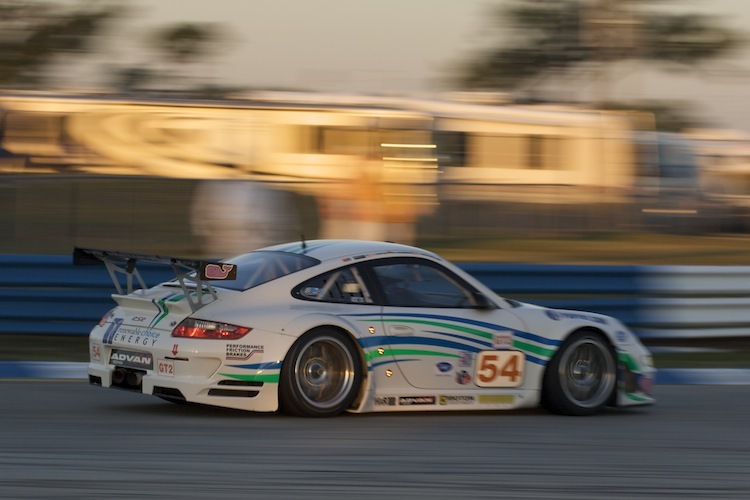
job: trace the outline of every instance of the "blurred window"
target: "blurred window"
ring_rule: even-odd
[[[474,308],[473,292],[466,288],[455,278],[445,271],[427,263],[423,264],[404,262],[405,263],[377,265],[372,268],[382,288],[387,305],[405,307],[460,308]]]
[[[295,289],[293,295],[298,298],[326,302],[341,303],[372,304],[373,300],[357,268],[351,267],[330,272],[307,281]]]
[[[470,156],[467,164],[472,167],[489,168],[530,169],[558,169],[563,163],[560,157],[562,150],[559,137],[536,135],[499,135],[471,134],[468,138]]]
[[[658,169],[659,171],[658,147],[655,143],[649,142],[635,142],[634,146],[635,148],[637,176],[640,182],[653,178],[657,178],[659,175]]]
[[[436,153],[440,167],[441,166],[451,167],[456,166],[464,166],[466,163],[466,150],[467,134],[464,132],[442,131],[435,131],[433,139],[437,147]]]
[[[59,114],[35,112],[7,112],[4,116],[4,134],[3,140],[5,145],[10,149],[16,149],[22,154],[40,155],[55,154],[64,154],[61,144],[64,138],[64,117]]]
[[[379,142],[381,158],[388,161],[403,161],[430,162],[435,161],[435,154],[436,146],[433,144],[431,134],[427,131],[423,130],[403,129],[387,129],[381,131]]]
[[[530,168],[541,169],[557,169],[562,163],[560,160],[561,153],[560,146],[560,138],[551,136],[531,135],[528,138],[529,151],[527,164]]]
[[[494,135],[472,134],[469,137],[469,149],[471,153],[469,160],[469,166],[473,167],[488,168],[522,168],[525,163],[524,152],[523,137],[519,136],[505,135]]]
[[[302,152],[304,153],[327,154],[350,154],[363,155],[368,153],[373,147],[373,135],[372,131],[362,128],[350,127],[305,126],[304,128],[310,140],[302,142],[307,146]]]

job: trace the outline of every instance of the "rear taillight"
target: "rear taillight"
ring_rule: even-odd
[[[236,340],[241,338],[252,330],[251,328],[204,320],[189,318],[182,321],[172,332],[172,337],[230,340]]]
[[[100,327],[103,326],[111,320],[114,316],[114,309],[115,311],[114,307],[113,309],[106,313],[100,320],[98,324]]]

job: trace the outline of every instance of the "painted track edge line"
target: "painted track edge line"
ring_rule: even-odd
[[[88,363],[84,362],[59,362],[37,361],[0,361],[0,379],[71,379],[75,380],[88,378],[87,369]]]

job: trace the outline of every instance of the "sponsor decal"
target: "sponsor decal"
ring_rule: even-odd
[[[262,354],[264,351],[264,345],[231,344],[227,344],[226,349],[226,360],[246,360],[256,354]]]
[[[111,335],[107,343],[107,339],[109,332],[105,333],[105,343],[111,344],[116,342],[133,345],[153,346],[159,338],[161,334],[152,330],[135,327],[122,327],[120,322]]]
[[[617,342],[623,344],[627,344],[629,340],[629,336],[627,332],[623,331],[617,331],[616,334],[616,338]]]
[[[395,396],[385,396],[381,397],[376,397],[374,401],[375,406],[396,406],[396,401],[397,401]]]
[[[499,349],[510,348],[512,347],[513,333],[512,331],[502,331],[496,332],[493,336],[493,347]]]
[[[462,385],[466,385],[470,383],[472,379],[471,375],[465,370],[460,371],[456,373],[456,377],[455,379],[458,384]]]
[[[94,360],[101,360],[101,348],[100,344],[96,343],[91,344],[91,358]]]
[[[147,318],[142,316],[135,316],[131,318],[131,321],[141,323],[147,321]]]
[[[201,266],[201,271],[200,280],[236,280],[237,270],[237,266],[233,264],[221,263],[206,263]]]
[[[157,371],[158,375],[163,376],[170,377],[174,377],[174,361],[171,360],[159,359],[157,363]]]
[[[439,398],[439,405],[473,405],[475,402],[475,397],[471,395],[440,395]]]
[[[151,354],[147,353],[118,349],[113,349],[110,358],[110,364],[123,367],[153,370],[153,358]]]
[[[114,316],[114,312],[110,311],[99,320],[98,326],[103,326],[111,320]]]
[[[315,287],[307,286],[309,287],[304,287],[300,292],[303,296],[311,298],[317,298],[321,292],[321,290],[319,287]]]
[[[642,376],[637,378],[637,384],[640,390],[646,394],[651,394],[653,387],[653,380],[647,377]]]
[[[480,395],[478,403],[482,404],[515,404],[515,395],[511,394],[504,394],[502,395]]]
[[[123,322],[123,318],[115,318],[109,326],[103,336],[103,344],[112,344],[113,338],[116,334],[118,330],[121,326]]]
[[[436,396],[403,396],[398,398],[398,404],[401,406],[424,405],[434,405],[436,402]]]
[[[462,351],[460,354],[458,363],[460,367],[470,367],[473,365],[474,357],[474,353],[467,351]]]
[[[560,321],[566,319],[575,319],[587,321],[602,324],[607,324],[607,320],[603,318],[589,314],[569,311],[563,311],[551,309],[547,309],[546,313],[549,318],[556,321]]]
[[[453,368],[452,364],[448,362],[438,362],[440,363],[436,363],[436,372],[438,376],[448,376],[450,375]]]

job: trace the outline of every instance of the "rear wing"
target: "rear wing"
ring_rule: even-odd
[[[75,247],[73,254],[73,265],[97,265],[104,264],[119,295],[138,293],[134,288],[134,278],[140,287],[141,293],[145,293],[147,287],[137,267],[139,261],[170,265],[193,313],[211,301],[203,303],[206,291],[214,301],[218,297],[209,280],[236,280],[237,265],[210,261],[106,250]],[[124,289],[117,276],[123,273],[126,277],[126,285]],[[196,285],[188,286],[187,279]]]

